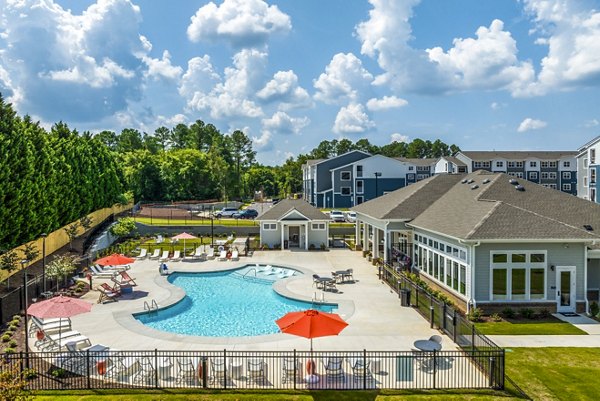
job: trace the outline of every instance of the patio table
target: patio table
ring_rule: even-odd
[[[340,270],[333,272],[340,277],[341,277],[341,282],[345,282],[347,278],[348,278],[352,275],[347,271],[349,270]]]
[[[414,347],[422,351],[429,352],[435,351],[439,351],[442,349],[442,345],[436,342],[429,340],[418,340],[414,342]]]

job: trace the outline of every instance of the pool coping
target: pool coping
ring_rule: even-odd
[[[113,313],[113,317],[117,323],[136,334],[154,339],[187,343],[219,345],[254,344],[289,339],[289,335],[278,333],[256,336],[230,337],[216,337],[185,335],[157,330],[145,325],[134,317],[135,314],[144,313],[144,311],[121,310]],[[165,299],[157,300],[159,306],[158,310],[167,308],[181,301],[187,295],[183,289],[172,284],[167,280],[168,276],[156,275],[153,282],[159,287],[167,290],[169,294]],[[292,291],[287,287],[288,283],[305,278],[304,276],[294,276],[278,280],[274,282],[272,287],[275,292],[284,297],[305,302],[313,302],[312,298]],[[186,268],[185,270],[174,268],[171,272],[190,273],[205,273],[231,271],[240,269],[257,263],[240,262],[236,264],[205,268],[201,266],[194,266],[194,268]],[[351,318],[355,311],[354,300],[341,299],[323,304],[338,304],[337,313],[346,321]],[[293,269],[301,272],[307,277],[311,277],[315,272],[308,268],[286,264],[275,263],[271,266]]]

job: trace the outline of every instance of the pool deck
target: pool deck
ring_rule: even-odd
[[[333,249],[328,251],[257,251],[250,257],[241,257],[239,261],[190,261],[168,262],[169,270],[173,272],[203,272],[223,270],[257,263],[294,268],[302,271],[304,275],[277,282],[274,288],[283,295],[310,301],[314,298],[339,304],[339,314],[350,324],[339,336],[316,338],[313,347],[320,350],[368,350],[372,351],[395,350],[410,350],[415,340],[426,339],[439,332],[430,328],[428,322],[411,308],[401,307],[399,296],[377,278],[377,269],[363,258],[360,253],[342,249]],[[198,337],[162,332],[149,328],[133,318],[132,313],[144,312],[144,302],[150,304],[154,299],[161,308],[176,302],[184,296],[183,290],[168,283],[165,277],[158,275],[158,261],[146,259],[134,263],[129,272],[137,283],[132,294],[121,297],[118,302],[96,304],[100,293],[94,289],[83,298],[95,303],[91,313],[79,315],[72,318],[72,328],[89,337],[92,344],[104,344],[112,349],[129,350],[246,350],[308,350],[311,342],[307,339],[281,333],[263,336],[222,338],[212,337]],[[314,287],[311,275],[315,273],[324,276],[331,276],[331,271],[353,268],[355,281],[337,285],[338,292],[324,292]],[[443,350],[454,350],[458,347],[443,335]],[[93,287],[111,280],[94,278]]]

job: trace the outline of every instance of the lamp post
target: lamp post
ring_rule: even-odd
[[[211,248],[214,248],[214,217],[212,213],[211,213],[210,217],[211,221]]]
[[[43,240],[42,249],[42,264],[43,262],[42,269],[43,290],[43,292],[46,292],[46,276],[45,272],[46,264],[46,241],[47,233],[42,233],[41,236]]]
[[[379,197],[378,196],[378,178],[383,174],[380,172],[374,172],[375,180],[375,198]]]
[[[28,329],[28,314],[27,316],[28,300],[27,275],[26,266],[29,260],[23,259],[21,261],[23,278],[24,300],[24,326],[25,342],[26,364],[26,368],[29,368],[28,349],[28,340],[29,336]]]

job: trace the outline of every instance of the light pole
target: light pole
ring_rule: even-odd
[[[375,180],[375,198],[379,197],[378,196],[378,177],[379,177],[383,174],[380,172],[374,172]]]
[[[211,221],[211,248],[214,248],[214,217],[211,213],[210,217]]]
[[[29,368],[28,349],[28,317],[27,313],[28,303],[28,290],[27,275],[26,266],[29,260],[23,259],[21,261],[23,278],[24,298],[24,327],[25,341],[26,363],[26,367]]]
[[[43,253],[42,260],[43,264],[42,266],[43,292],[46,292],[46,275],[45,271],[46,265],[46,241],[47,233],[42,233],[41,236],[43,240],[42,249],[42,255]]]

